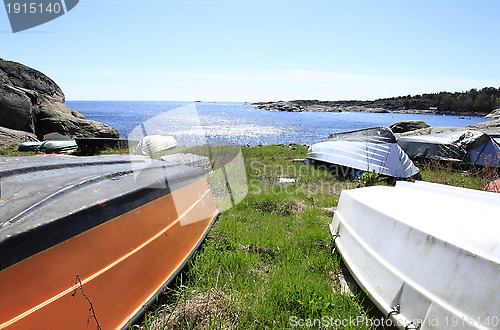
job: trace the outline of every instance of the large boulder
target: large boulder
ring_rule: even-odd
[[[390,126],[390,130],[391,129],[393,133],[403,133],[420,129],[425,128],[429,128],[430,126],[424,122],[423,121],[411,120],[407,120],[409,121],[404,121],[396,123]]]
[[[81,114],[71,109],[64,104],[53,100],[54,99],[45,99],[43,97],[38,108],[37,134],[43,136],[47,134],[55,132],[66,136],[81,137],[118,138],[119,134],[116,130],[106,125],[96,121],[88,120]]]
[[[0,59],[0,84],[6,84],[24,89],[38,92],[38,93],[55,99],[61,102],[65,102],[65,97],[60,87],[50,78],[41,72],[19,63]]]
[[[465,130],[465,128],[461,127],[427,127],[429,128],[424,128],[403,133],[395,133],[396,138],[399,139],[400,137],[413,136],[426,135],[443,133],[448,132],[452,132]]]
[[[116,130],[104,124],[94,121],[85,119],[83,115],[71,109],[64,104],[65,98],[64,94],[58,85],[43,73],[18,63],[0,59],[0,127],[31,133],[41,139],[49,133],[58,133],[70,137],[93,137],[116,138],[120,135]]]
[[[492,120],[479,123],[467,126],[467,129],[478,130],[484,133],[491,135],[499,135],[500,133],[500,119],[494,119],[496,120]]]
[[[34,134],[23,131],[14,130],[2,127],[0,127],[0,147],[9,145],[20,144],[24,142],[34,141],[38,141],[37,137]]]
[[[11,85],[5,84],[0,84],[0,126],[15,130],[19,130],[28,132],[35,133],[35,125],[34,121],[35,115],[35,109],[32,105],[32,101],[25,91]]]
[[[492,119],[500,119],[500,108],[493,110],[490,114],[486,115],[485,118]]]

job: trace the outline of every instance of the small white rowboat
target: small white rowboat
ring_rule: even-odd
[[[310,146],[307,155],[307,159],[334,165],[337,165],[365,172],[374,172],[384,175],[397,178],[408,178],[418,173],[420,171],[413,163],[397,143],[392,131],[386,127],[375,127],[354,131],[334,134],[330,135],[328,140],[317,143]]]
[[[491,193],[422,182],[398,182],[396,187],[377,186],[343,191],[330,228],[338,250],[357,282],[382,312],[389,316],[386,321],[402,329],[500,329],[500,195]]]

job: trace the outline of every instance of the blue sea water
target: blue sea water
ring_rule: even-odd
[[[183,131],[185,134],[215,136],[224,141],[239,145],[252,145],[287,144],[294,143],[308,145],[324,140],[333,133],[378,126],[389,126],[394,123],[406,120],[421,120],[432,126],[452,126],[463,127],[486,120],[481,117],[471,117],[461,118],[454,116],[403,114],[348,112],[334,113],[312,112],[300,112],[294,113],[256,110],[254,106],[242,103],[202,102],[154,102],[110,101],[66,101],[69,107],[85,115],[87,119],[95,120],[106,124],[118,130],[121,138],[126,139],[135,128],[144,128],[143,123],[150,123],[157,118],[164,118],[159,122],[164,133]],[[188,109],[185,116],[180,116],[184,109]]]

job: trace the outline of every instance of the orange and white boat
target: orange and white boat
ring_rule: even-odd
[[[114,155],[91,157],[52,156],[0,158],[1,201],[0,210],[0,329],[109,329],[126,328],[131,321],[143,312],[145,307],[182,268],[203,240],[219,212],[215,204],[203,171],[199,168],[136,156]]]

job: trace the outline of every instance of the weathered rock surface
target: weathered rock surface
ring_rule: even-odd
[[[0,127],[0,146],[3,145],[8,145],[19,144],[25,142],[34,141],[38,141],[37,137],[34,134],[23,131],[14,130],[2,127]]]
[[[390,130],[391,129],[393,133],[403,133],[420,129],[431,127],[423,121],[409,120],[408,121],[404,121],[396,123],[390,126]]]
[[[0,84],[5,84],[18,87],[27,90],[35,91],[46,96],[53,98],[61,102],[65,102],[65,98],[64,94],[58,85],[51,79],[39,71],[19,63],[0,59]]]
[[[272,111],[298,112],[306,111],[306,109],[302,106],[292,101],[281,101],[277,102],[264,103],[257,105],[257,109]]]
[[[403,133],[395,133],[396,138],[399,139],[400,137],[409,136],[427,135],[434,134],[449,132],[460,131],[466,129],[462,127],[429,127],[427,128],[423,128],[416,130],[410,131]]]
[[[42,73],[19,63],[7,61],[0,59],[0,126],[13,130],[28,132],[35,135],[38,139],[42,139],[44,135],[51,133],[58,133],[66,136],[77,137],[93,137],[116,138],[120,135],[116,130],[104,124],[94,121],[85,119],[83,115],[71,109],[64,104],[65,98],[64,94],[58,85],[48,77]],[[0,144],[6,144],[3,140]]]
[[[500,134],[500,119],[494,119],[496,120],[487,121],[467,126],[467,129],[478,130],[482,132],[490,135],[494,134],[496,135]]]
[[[26,92],[14,86],[6,84],[2,84],[0,87],[0,126],[16,130],[19,130],[33,133],[35,132],[34,119],[34,109],[30,98]]]
[[[490,114],[486,115],[485,118],[492,119],[500,119],[500,108],[493,110]]]

